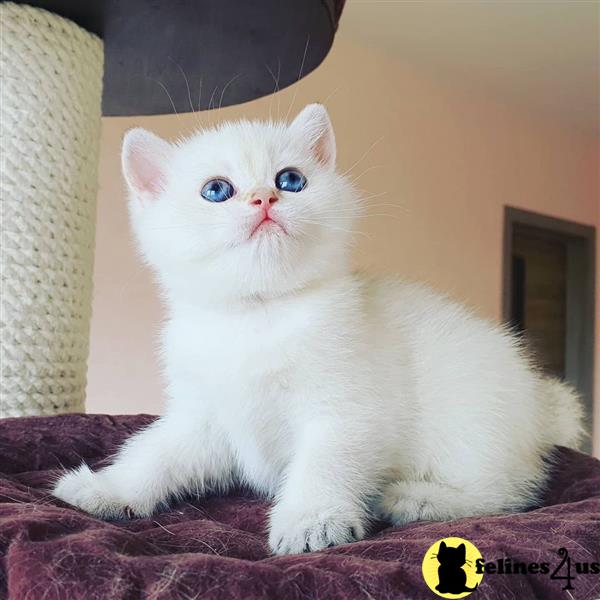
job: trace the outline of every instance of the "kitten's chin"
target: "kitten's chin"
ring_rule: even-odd
[[[248,240],[250,241],[266,237],[276,236],[278,237],[283,235],[285,236],[289,235],[287,230],[283,224],[279,221],[271,218],[267,218],[260,221],[259,223],[252,227]]]
[[[317,245],[307,232],[288,233],[276,224],[264,223],[249,239],[247,231],[229,244],[202,252],[193,257],[174,256],[166,251],[153,256],[158,260],[152,261],[167,294],[171,299],[199,305],[224,303],[260,298],[264,300],[281,297],[314,286],[317,282],[339,277],[349,272],[348,259],[348,248],[337,239],[324,237]]]

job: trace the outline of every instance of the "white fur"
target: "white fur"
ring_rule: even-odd
[[[372,514],[400,523],[423,519],[446,519],[520,509],[534,501],[546,478],[543,458],[555,444],[575,444],[580,432],[580,407],[571,389],[537,375],[513,336],[425,287],[400,281],[374,281],[350,273],[348,255],[350,231],[361,204],[349,181],[335,172],[335,141],[326,111],[311,104],[290,125],[250,122],[227,124],[172,145],[140,129],[126,136],[123,154],[124,172],[130,188],[132,222],[143,257],[155,270],[170,309],[162,343],[170,399],[164,417],[128,441],[109,466],[94,474],[85,466],[64,475],[54,490],[55,495],[98,516],[148,515],[174,496],[211,489],[225,490],[236,481],[275,498],[270,523],[270,546],[275,553],[296,553],[362,538]],[[272,211],[288,233],[275,226],[266,227],[249,239],[259,209],[247,201],[265,187],[279,197]],[[227,176],[239,193],[224,203],[212,204],[200,198],[202,183],[214,176]],[[279,192],[274,188],[274,175],[287,165],[301,169],[309,183],[301,193]]]

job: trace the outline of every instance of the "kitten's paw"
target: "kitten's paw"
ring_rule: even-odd
[[[461,516],[456,505],[458,497],[456,491],[436,483],[423,481],[398,481],[387,486],[377,504],[374,512],[377,517],[385,521],[389,521],[395,525],[401,525],[422,520],[432,521],[453,519]]]
[[[362,539],[365,533],[360,513],[357,509],[347,510],[337,507],[326,509],[292,509],[279,504],[274,507],[271,515],[269,543],[272,553],[280,555],[316,551],[329,547]]]
[[[154,505],[135,498],[126,499],[111,485],[107,477],[101,472],[93,472],[84,464],[74,470],[68,471],[58,480],[53,489],[53,495],[61,500],[95,516],[106,519],[114,519],[131,518],[137,516],[149,516],[153,511]]]

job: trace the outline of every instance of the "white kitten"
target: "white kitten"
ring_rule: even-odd
[[[308,105],[290,125],[240,121],[209,130],[173,145],[139,128],[128,132],[123,145],[123,170],[130,189],[131,218],[142,254],[156,272],[170,309],[162,343],[170,398],[164,416],[127,442],[109,466],[93,474],[85,465],[61,477],[54,495],[100,517],[148,515],[174,497],[215,488],[224,491],[237,481],[275,498],[270,521],[270,545],[274,553],[295,553],[363,538],[370,515],[382,516],[397,524],[422,519],[446,519],[520,509],[534,502],[547,475],[543,458],[555,444],[575,445],[580,433],[581,408],[572,389],[536,374],[516,342],[506,331],[479,319],[460,306],[421,286],[397,281],[370,281],[352,274],[349,265],[349,232],[359,207],[359,198],[347,179],[335,172],[335,140],[327,113],[321,105]]]

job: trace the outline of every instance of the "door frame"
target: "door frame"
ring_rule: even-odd
[[[579,390],[585,405],[587,422],[591,423],[593,416],[595,322],[596,235],[596,227],[581,224],[505,205],[504,216],[502,306],[503,321],[509,322],[511,315],[512,279],[512,252],[513,232],[516,225],[530,226],[543,231],[546,236],[564,241],[567,246],[567,276],[565,368],[567,380]],[[591,440],[586,440],[585,449],[589,451]]]

